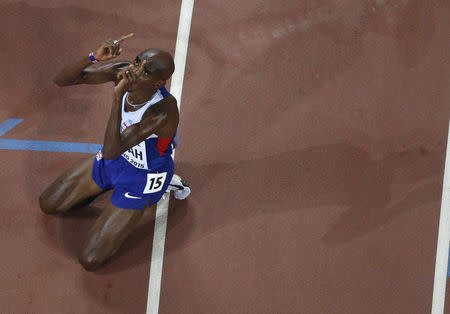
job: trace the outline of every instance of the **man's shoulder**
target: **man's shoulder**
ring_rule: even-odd
[[[165,124],[173,124],[177,125],[178,123],[179,115],[176,98],[171,94],[170,96],[164,98],[148,108],[145,112],[143,116],[143,120],[151,121],[154,119],[162,118],[165,120]]]
[[[177,102],[174,96],[170,94],[169,95],[163,98],[153,105],[149,107],[146,111],[146,113],[149,112],[165,112],[169,113],[174,111],[174,109],[178,110],[177,106]]]

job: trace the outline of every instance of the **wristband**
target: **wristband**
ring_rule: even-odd
[[[97,60],[96,60],[94,56],[94,52],[91,52],[89,55],[89,57],[92,62],[92,63],[96,63],[99,61]]]

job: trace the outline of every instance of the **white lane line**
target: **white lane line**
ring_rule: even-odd
[[[148,290],[147,310],[146,311],[147,314],[157,314],[159,309],[160,292],[166,232],[169,200],[169,193],[165,193],[163,198],[157,203],[152,254],[150,268],[150,274]],[[182,0],[177,36],[174,59],[175,65],[175,71],[172,76],[170,92],[178,100],[178,108],[180,111],[181,105],[181,100],[184,76],[189,39],[192,16],[194,4],[194,0]],[[172,155],[174,159],[175,150]]]
[[[431,314],[443,314],[445,301],[448,260],[450,237],[450,226],[449,222],[450,206],[450,123],[449,126],[449,131],[447,143],[446,156],[445,162],[441,208],[438,235],[436,259],[433,293],[432,306]]]

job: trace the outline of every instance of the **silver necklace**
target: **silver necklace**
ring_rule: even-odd
[[[139,104],[134,104],[130,103],[129,98],[129,92],[126,97],[126,102],[131,106],[135,108],[141,107],[142,106],[149,102],[153,97],[154,96],[150,97],[152,98],[143,103]]]

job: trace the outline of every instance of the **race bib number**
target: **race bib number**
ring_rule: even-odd
[[[153,193],[161,191],[165,181],[166,180],[167,172],[163,172],[165,173],[148,173],[147,176],[147,182],[145,188],[143,192],[145,194]]]

